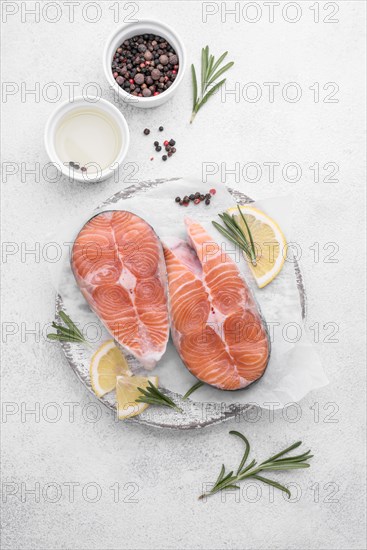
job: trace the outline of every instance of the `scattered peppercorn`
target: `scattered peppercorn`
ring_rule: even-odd
[[[168,140],[165,140],[163,143],[164,146],[167,146],[169,144]]]
[[[81,166],[81,171],[85,172],[86,170],[87,172],[87,168],[83,166],[82,168]]]
[[[162,158],[163,161],[166,161],[168,157],[166,156],[168,155],[163,155]]]
[[[216,190],[213,188],[209,190],[209,191],[211,195],[215,195],[216,194]]]
[[[160,152],[162,148],[162,147],[158,145],[155,149],[157,152]]]
[[[150,131],[147,127],[146,129],[145,127],[144,132],[145,135],[149,135],[150,133]]]
[[[170,139],[169,143],[172,147],[173,146],[176,144],[175,140],[171,139]]]
[[[154,145],[156,148],[159,144],[159,142],[157,141],[156,142],[155,140]]]
[[[171,148],[172,153],[175,153],[176,152],[176,148],[174,147]]]
[[[163,125],[162,127],[161,125],[159,128],[159,131],[163,131],[164,129]]]
[[[208,206],[211,202],[212,195],[209,193],[203,194],[199,192],[195,192],[197,193],[192,193],[188,196],[186,195],[181,201],[181,197],[176,197],[175,202],[179,203],[181,205],[188,206],[189,202],[192,201],[196,205],[203,201],[205,201],[206,206],[207,204]],[[172,151],[168,152],[168,156],[172,156]]]
[[[172,152],[170,151],[168,151],[168,157],[171,157],[172,156]]]

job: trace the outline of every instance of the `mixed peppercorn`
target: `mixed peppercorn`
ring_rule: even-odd
[[[171,86],[176,78],[179,68],[179,59],[173,47],[162,37],[151,34],[138,35],[124,41],[117,49],[114,55],[111,67],[113,75],[118,85],[126,92],[139,97],[147,97],[156,96],[165,91]]]
[[[163,146],[167,154],[162,154],[162,160],[165,161],[175,153],[176,153],[177,149],[175,148],[176,142],[174,139],[167,140],[167,139],[163,141],[162,145],[156,140],[153,144],[157,153],[161,151]],[[143,132],[145,136],[150,134],[150,129],[146,128],[145,128]],[[163,131],[165,127],[161,126],[160,125],[159,130],[159,131]],[[151,157],[150,160],[154,160],[154,157]]]
[[[175,202],[179,204],[179,205],[188,206],[191,201],[195,204],[199,204],[201,202],[205,202],[206,205],[209,205],[211,201],[211,198],[216,194],[216,190],[213,188],[214,189],[210,189],[208,193],[204,194],[198,192],[187,195],[182,198],[178,196],[175,198]]]
[[[74,162],[75,161],[70,161],[69,164],[69,166],[75,170],[79,170],[79,169],[83,172],[87,171],[87,168],[83,166],[81,168],[79,164]]]

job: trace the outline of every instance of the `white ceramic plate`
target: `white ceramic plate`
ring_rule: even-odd
[[[161,386],[159,387],[180,406],[183,412],[179,413],[172,409],[165,407],[148,407],[142,414],[126,421],[130,422],[164,428],[186,429],[199,428],[218,423],[234,417],[239,417],[249,408],[254,405],[241,405],[237,404],[229,405],[224,403],[206,402],[198,402],[190,399],[183,401],[181,396]],[[89,373],[90,355],[82,345],[65,343],[61,343],[62,348],[69,363],[74,372],[87,388],[95,395],[91,387]],[[172,184],[172,180],[160,180],[143,182],[129,187],[117,193],[105,201],[99,208],[115,204],[120,201],[128,199],[142,191],[147,192],[152,188],[170,183]],[[298,263],[295,260],[294,265],[295,271],[294,275],[296,280],[299,293],[301,314],[304,321],[306,317],[306,294],[302,277]],[[229,190],[235,199],[243,204],[254,202],[249,197],[235,190]],[[114,396],[110,394],[100,398],[103,403],[112,410],[116,409]],[[62,297],[58,295],[56,301],[56,318],[60,323],[59,312],[64,309]],[[86,301],[84,306],[89,309]]]

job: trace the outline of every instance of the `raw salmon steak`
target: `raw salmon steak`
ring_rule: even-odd
[[[71,264],[77,282],[88,303],[101,320],[107,329],[126,351],[134,355],[145,368],[152,369],[165,351],[169,335],[169,324],[167,302],[167,278],[162,246],[157,236],[150,225],[137,215],[126,211],[107,211],[96,215],[85,224],[79,233],[73,245]]]
[[[270,345],[267,330],[255,301],[236,264],[209,235],[200,224],[186,219],[186,225],[189,241],[177,240],[169,247],[164,244],[164,253],[167,267],[172,338],[177,349],[188,370],[201,381],[224,390],[235,390],[244,388],[260,378],[266,369],[270,354]]]

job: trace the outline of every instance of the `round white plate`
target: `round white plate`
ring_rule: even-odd
[[[241,405],[237,404],[229,405],[224,403],[206,402],[199,402],[189,399],[182,401],[182,395],[171,391],[167,388],[159,387],[182,408],[182,414],[170,408],[151,406],[138,416],[126,421],[130,422],[164,428],[186,429],[199,428],[218,423],[241,415],[253,405]],[[70,366],[78,377],[89,390],[95,395],[91,386],[89,372],[90,355],[82,345],[70,344],[62,341],[61,345]],[[141,182],[131,186],[117,193],[106,200],[98,208],[108,206],[129,198],[142,191],[147,192],[151,188],[164,185],[168,182],[172,183],[172,179],[160,179],[152,181]],[[301,314],[304,321],[306,317],[306,294],[299,264],[294,260],[295,276],[299,293]],[[242,204],[254,202],[254,200],[235,190],[229,190],[233,197]],[[107,407],[114,411],[116,410],[115,401],[112,394],[108,394],[100,399]],[[56,299],[56,320],[60,322],[59,312],[65,310],[62,298],[59,294]],[[86,302],[84,307],[88,308]]]

